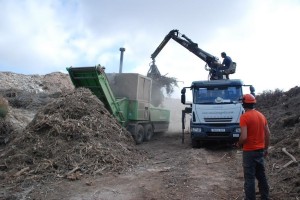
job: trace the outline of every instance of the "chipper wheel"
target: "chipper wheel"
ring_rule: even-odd
[[[144,137],[144,141],[150,141],[153,135],[153,129],[151,124],[146,124],[144,127],[144,133],[145,133]]]
[[[144,136],[144,128],[143,126],[139,124],[138,126],[137,124],[136,134],[135,132],[134,137],[136,144],[141,144],[143,142]]]

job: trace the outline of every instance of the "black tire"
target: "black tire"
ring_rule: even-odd
[[[137,128],[136,131],[134,135],[134,137],[136,144],[141,144],[143,142],[144,136],[144,128],[143,126],[139,124],[138,126],[137,124]]]
[[[146,126],[145,124],[144,131],[144,141],[150,141],[153,135],[153,128],[151,124],[147,124]]]
[[[191,142],[192,148],[199,148],[200,144],[199,146],[199,141],[194,139],[191,139]]]

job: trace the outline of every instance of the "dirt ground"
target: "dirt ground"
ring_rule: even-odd
[[[188,135],[185,135],[187,141],[183,145],[181,142],[181,134],[177,133],[168,133],[158,135],[151,141],[138,146],[139,149],[149,152],[149,159],[123,173],[117,174],[114,173],[104,174],[99,177],[84,177],[81,179],[73,182],[62,180],[54,184],[41,184],[35,188],[30,188],[26,196],[27,199],[66,199],[79,200],[83,199],[90,200],[103,199],[111,200],[116,199],[129,200],[144,199],[148,200],[165,199],[242,199],[242,183],[243,185],[240,151],[230,148],[223,144],[209,146],[199,149],[192,149],[189,143]]]
[[[58,199],[81,200],[115,199],[119,200],[202,199],[243,199],[243,173],[240,150],[226,144],[216,143],[208,143],[204,147],[193,149],[190,143],[190,136],[187,128],[184,134],[185,141],[182,145],[181,126],[181,111],[183,107],[178,99],[166,99],[165,105],[172,111],[170,131],[166,133],[156,134],[151,141],[137,145],[111,116],[100,101],[85,90],[75,91],[67,75],[60,73],[54,73],[43,76],[14,74],[9,72],[1,72],[0,77],[1,84],[0,95],[9,101],[9,112],[5,119],[0,119],[0,199],[12,200],[19,199],[38,199],[54,200]],[[268,118],[272,134],[271,141],[270,154],[266,161],[267,171],[271,192],[271,199],[300,199],[300,92],[300,88],[296,87],[287,92],[277,91],[266,92],[257,97],[259,103],[257,106]],[[291,162],[291,157],[283,152],[283,147],[297,160]]]

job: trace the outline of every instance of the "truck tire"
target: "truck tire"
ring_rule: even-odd
[[[134,137],[136,144],[141,144],[143,142],[144,136],[144,128],[143,126],[139,124],[138,126],[137,124],[137,128],[136,131],[134,135]]]
[[[153,135],[153,129],[151,124],[147,124],[146,126],[145,124],[144,131],[144,141],[150,141]]]
[[[191,142],[192,148],[199,148],[200,144],[199,146],[199,141],[194,139],[191,139]]]

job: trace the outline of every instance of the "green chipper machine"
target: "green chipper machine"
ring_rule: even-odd
[[[90,89],[94,95],[96,95],[104,104],[106,108],[119,122],[123,126],[131,133],[137,144],[139,144],[145,141],[149,141],[155,132],[164,132],[168,130],[170,119],[170,110],[159,107],[155,107],[151,103],[152,79],[148,77],[135,73],[105,73],[104,68],[99,65],[98,66],[88,67],[68,67],[67,70],[75,88],[82,87]]]

